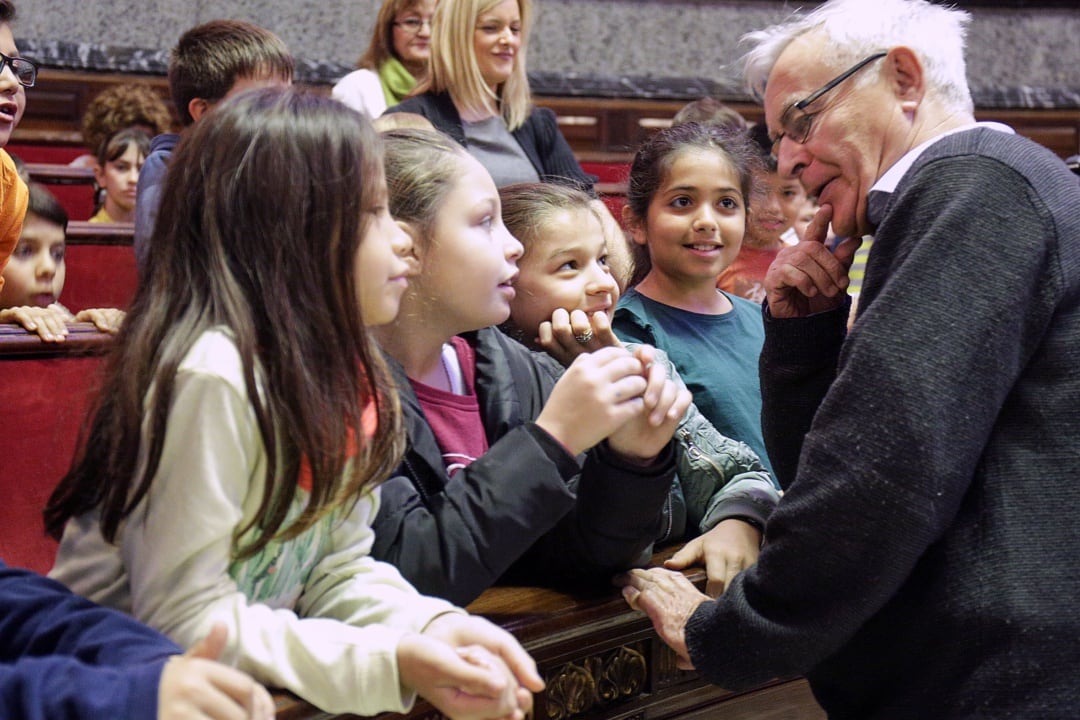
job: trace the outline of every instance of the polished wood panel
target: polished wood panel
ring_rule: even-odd
[[[35,162],[27,162],[25,166],[25,170],[32,180],[46,185],[93,185],[95,181],[93,168],[84,166],[74,166],[66,164]]]
[[[70,221],[67,229],[66,240],[68,245],[122,245],[131,246],[133,243],[134,227],[133,223],[94,223],[87,221]]]
[[[27,103],[26,111],[13,137],[14,142],[37,142],[47,144],[61,144],[82,145],[81,122],[88,105],[96,95],[108,87],[120,84],[143,84],[152,87],[175,114],[166,76],[95,72],[41,68],[35,86],[26,90]]]
[[[498,587],[490,589],[468,607],[471,612],[487,617],[512,632],[535,659],[548,687],[535,697],[534,717],[541,720],[659,720],[685,718],[823,720],[824,716],[803,679],[772,682],[750,692],[734,693],[705,683],[696,673],[677,670],[674,653],[658,638],[644,614],[631,610],[614,587],[570,592],[528,587]],[[277,694],[279,718],[294,720],[331,717],[284,693]],[[444,717],[423,701],[404,717],[410,720],[433,720]],[[705,584],[702,571],[689,573],[698,585]],[[669,554],[669,550],[654,557],[656,564]],[[383,720],[403,717],[387,713]]]
[[[44,342],[36,333],[32,333],[15,324],[0,323],[0,361],[31,358],[64,358],[102,354],[111,346],[114,336],[99,331],[90,323],[73,323],[68,326],[69,334],[66,340],[60,343]]]
[[[633,150],[649,135],[670,124],[671,119],[686,102],[595,98],[536,97],[535,104],[552,109],[560,117],[560,127],[581,162],[605,162],[626,163],[632,159]],[[977,120],[1001,122],[1011,126],[1019,133],[1045,146],[1063,158],[1080,153],[1080,108],[1053,109],[999,108],[976,108]],[[763,110],[758,104],[731,101],[730,106],[752,123],[763,120]],[[585,125],[583,118],[595,118],[595,123]],[[573,118],[573,124],[564,124],[564,117]]]
[[[686,101],[650,99],[538,96],[533,99],[537,105],[551,108],[559,116],[562,132],[582,161],[625,162],[644,138],[666,125]],[[14,132],[12,143],[22,143],[82,145],[80,122],[87,105],[94,96],[109,85],[134,82],[148,84],[161,94],[171,108],[166,77],[162,76],[91,72],[42,68],[36,86],[27,91],[27,109],[20,125]],[[997,120],[1011,125],[1019,132],[1046,146],[1063,158],[1080,153],[1080,108],[1045,109],[1039,108],[977,108],[976,113],[979,120]],[[727,103],[753,123],[762,119],[762,108],[754,102],[734,100]],[[308,84],[314,92],[329,93],[329,85]]]

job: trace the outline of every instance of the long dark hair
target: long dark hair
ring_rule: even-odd
[[[251,523],[234,531],[234,550],[240,558],[255,553],[271,540],[293,539],[340,503],[352,501],[397,466],[403,447],[399,407],[386,367],[361,321],[354,267],[356,253],[378,199],[382,173],[381,146],[368,120],[334,100],[276,87],[244,93],[223,103],[190,129],[172,157],[145,274],[106,367],[104,384],[72,467],[53,494],[45,513],[47,530],[58,538],[67,519],[99,507],[102,535],[113,543],[122,520],[146,497],[160,462],[178,366],[199,337],[210,328],[225,327],[234,340],[243,365],[244,380],[268,458],[262,503]],[[311,491],[303,514],[283,528],[287,512],[296,495],[301,462],[311,467]],[[360,419],[367,406],[375,406],[378,428],[366,434]],[[253,540],[240,549],[238,539],[254,527]],[[349,463],[350,437],[360,448],[354,462]]]

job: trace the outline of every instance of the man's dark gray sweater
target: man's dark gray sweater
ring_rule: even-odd
[[[1080,711],[1080,573],[1076,561],[1080,537],[1080,185],[1061,160],[1021,137],[982,128],[947,136],[928,148],[899,182],[876,231],[854,328],[844,339],[844,309],[803,319],[766,319],[767,337],[761,361],[765,433],[777,473],[788,491],[767,525],[767,543],[756,566],[738,577],[719,601],[701,605],[685,630],[694,665],[712,682],[735,689],[778,676],[806,674],[818,699],[832,718],[1075,718]]]

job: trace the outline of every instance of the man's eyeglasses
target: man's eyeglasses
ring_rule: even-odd
[[[806,97],[790,106],[784,112],[780,119],[781,131],[772,141],[772,153],[776,156],[781,140],[786,137],[799,144],[805,143],[811,131],[813,118],[819,113],[806,113],[806,108],[871,62],[886,56],[887,52],[882,51],[865,58]]]
[[[36,81],[37,71],[37,66],[32,62],[23,58],[11,57],[0,52],[0,75],[6,66],[10,67],[18,82],[25,87],[33,87]]]
[[[430,30],[431,26],[431,19],[411,18],[406,18],[406,19],[394,22],[393,25],[402,28],[412,34],[418,33],[424,25],[427,25]]]

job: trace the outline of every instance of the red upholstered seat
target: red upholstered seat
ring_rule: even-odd
[[[64,344],[46,344],[14,325],[0,325],[0,557],[9,565],[29,568],[44,573],[51,569],[57,544],[45,535],[41,512],[51,492],[70,465],[92,392],[96,389],[102,352],[111,342],[111,336],[101,334],[87,324],[77,324]]]
[[[16,142],[8,144],[5,149],[12,155],[18,157],[32,166],[38,165],[37,172],[31,172],[32,179],[49,185],[49,190],[55,195],[67,212],[71,220],[87,221],[94,211],[94,195],[93,174],[89,167],[75,168],[69,167],[69,163],[76,158],[87,153],[83,147],[74,145],[21,144]],[[70,170],[69,174],[50,172],[49,166],[56,166],[56,170]]]
[[[138,280],[133,245],[133,226],[129,223],[108,224],[104,223],[72,222],[67,226],[66,279],[60,301],[73,312],[89,308],[112,308],[127,309],[134,295]]]

